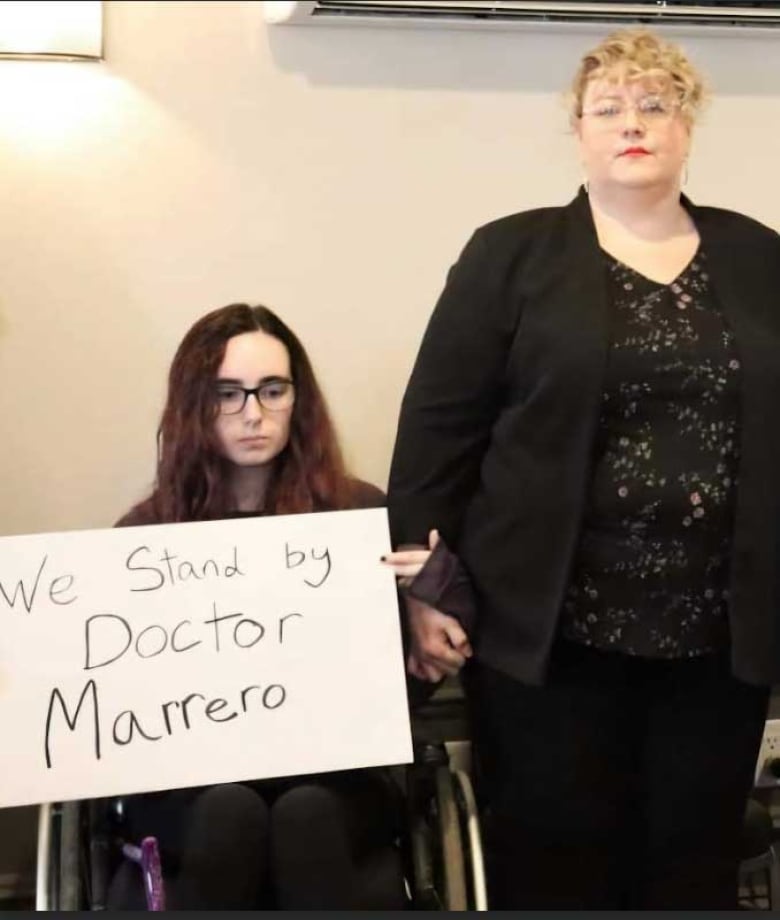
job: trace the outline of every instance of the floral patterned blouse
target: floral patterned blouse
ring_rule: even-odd
[[[560,627],[563,637],[592,646],[645,657],[674,658],[698,656],[722,649],[728,642],[728,575],[738,461],[738,395],[740,366],[732,335],[710,290],[705,255],[700,248],[684,271],[670,285],[656,283],[604,253],[612,299],[610,347],[589,500],[568,591],[565,596]]]

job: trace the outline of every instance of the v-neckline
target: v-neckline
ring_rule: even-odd
[[[668,282],[664,282],[651,278],[642,272],[615,256],[603,247],[599,247],[604,256],[613,263],[623,268],[644,281],[644,282],[657,288],[670,288],[677,283],[687,274],[698,257],[700,257],[702,246],[700,239],[697,246],[689,260],[673,279]]]

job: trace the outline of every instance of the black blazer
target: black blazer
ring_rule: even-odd
[[[473,637],[477,659],[529,684],[543,681],[584,513],[608,349],[606,276],[586,194],[583,190],[569,206],[528,211],[497,220],[475,231],[453,268],[430,320],[403,401],[389,484],[390,519],[394,542],[425,542],[428,529],[436,526],[461,557],[472,578],[480,604]],[[771,684],[780,678],[780,238],[776,232],[745,216],[715,208],[697,207],[683,197],[706,251],[713,290],[734,333],[742,368],[741,413],[741,455],[732,556],[730,621],[732,668],[735,675],[753,684]]]

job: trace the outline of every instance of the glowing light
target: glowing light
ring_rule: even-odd
[[[123,116],[131,94],[128,86],[106,70],[60,62],[55,62],[45,66],[33,61],[23,60],[14,61],[0,61],[0,146],[5,154],[64,151],[70,148],[78,149],[85,144],[106,144]]]
[[[80,60],[102,60],[102,0],[20,0],[0,0],[0,57],[54,58]]]

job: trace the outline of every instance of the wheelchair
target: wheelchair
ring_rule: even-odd
[[[390,776],[400,793],[404,815],[404,828],[396,844],[400,850],[408,908],[422,910],[488,910],[481,835],[476,802],[470,776],[470,745],[464,698],[458,680],[447,679],[425,704],[415,709],[412,716],[414,761],[408,765],[390,768]],[[141,841],[123,845],[112,832],[111,811],[117,800],[94,800],[42,804],[39,809],[36,885],[36,910],[105,910],[109,882],[114,868],[122,858],[142,859]],[[159,876],[155,878],[154,852],[144,871],[148,909],[162,910],[164,906]]]

